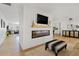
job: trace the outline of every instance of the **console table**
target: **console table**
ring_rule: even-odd
[[[79,31],[77,30],[62,30],[62,36],[68,37],[79,38]]]

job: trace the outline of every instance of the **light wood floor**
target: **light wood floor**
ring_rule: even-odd
[[[19,43],[19,39],[17,35],[12,35],[8,37],[7,37],[3,44],[0,46],[0,56],[54,56],[54,53],[52,51],[48,50],[45,51],[45,46],[43,45],[36,48],[31,49],[31,50],[26,51],[22,52],[24,51],[20,51]],[[54,35],[54,39],[57,39],[65,41],[67,44],[68,45],[66,50],[64,49],[57,55],[62,56],[79,56],[79,49],[73,47],[78,43],[79,43],[79,39],[75,38],[63,37],[58,35]],[[78,45],[77,47],[79,47]]]
[[[17,35],[11,35],[5,39],[2,45],[0,45],[0,56],[15,56],[20,55],[19,52],[20,52],[19,43],[19,36]]]
[[[66,50],[64,49],[57,55],[62,56],[79,56],[79,49],[73,47],[78,43],[79,43],[79,39],[75,38],[63,37],[58,35],[54,35],[54,39],[57,39],[65,41],[67,44],[68,45]],[[23,52],[24,55],[29,56],[54,56],[54,53],[52,51],[46,50],[45,52],[45,46],[43,44],[42,46],[32,49],[28,51]],[[79,47],[78,45],[77,47]]]

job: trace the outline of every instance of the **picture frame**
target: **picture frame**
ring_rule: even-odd
[[[1,28],[5,28],[5,21],[4,23],[3,19],[1,19]]]

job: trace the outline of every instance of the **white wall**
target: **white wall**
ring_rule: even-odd
[[[20,35],[22,35],[20,40],[21,42],[22,40],[21,45],[23,49],[27,49],[38,45],[43,44],[48,41],[53,39],[53,33],[52,29],[53,31],[52,27],[52,23],[50,28],[45,28],[48,29],[50,30],[50,33],[51,35],[38,38],[32,39],[32,21],[37,19],[37,13],[39,13],[45,15],[49,17],[49,21],[50,19],[52,22],[52,18],[51,15],[45,12],[44,10],[38,9],[35,7],[36,8],[32,7],[31,6],[33,5],[29,6],[28,4],[25,4],[23,10],[23,17],[21,17],[20,21],[21,26],[20,29]],[[21,16],[21,14],[19,15]],[[22,10],[21,11],[22,13]],[[22,28],[22,29],[21,30],[21,28]]]
[[[64,4],[59,3],[61,4],[53,4],[52,10],[53,8],[52,14],[54,17],[53,21],[53,25],[59,28],[59,23],[61,23],[61,30],[67,30],[67,25],[71,23],[75,25],[78,25],[79,23],[79,4],[72,4],[74,3],[70,4],[64,3],[66,4],[62,3]],[[74,21],[69,22],[69,18],[72,18],[73,20]],[[57,34],[61,33],[60,32],[60,30],[56,31]]]
[[[0,10],[0,45],[1,45],[6,37],[6,26],[7,24],[6,19],[2,12]],[[5,25],[6,23],[5,28],[1,28],[1,20],[2,18],[4,22],[5,20]]]

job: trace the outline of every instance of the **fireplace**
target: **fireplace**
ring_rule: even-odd
[[[37,38],[50,35],[50,30],[33,30],[32,33],[32,38]]]

